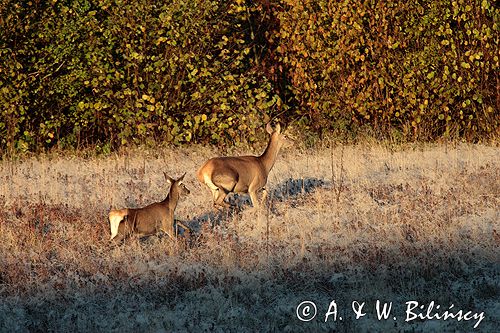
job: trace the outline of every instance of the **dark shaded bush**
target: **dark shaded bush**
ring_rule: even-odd
[[[330,130],[344,127],[347,131],[365,125],[384,136],[398,134],[407,138],[429,140],[444,136],[462,137],[473,140],[490,135],[498,130],[500,122],[498,86],[499,80],[498,38],[500,11],[489,0],[461,1],[371,1],[361,0],[331,1],[284,1],[279,16],[281,26],[275,37],[280,45],[278,50],[291,78],[291,88],[301,115],[317,130]]]
[[[404,138],[426,140],[449,136],[475,140],[494,135],[499,128],[498,61],[498,29],[499,9],[487,0],[469,2],[444,0],[423,2],[346,0],[342,1],[234,1],[176,0],[163,3],[150,0],[129,1],[111,0],[22,1],[0,0],[0,150],[20,151],[99,144],[107,149],[123,144],[152,142],[162,140],[176,144],[193,142],[219,144],[251,143],[260,132],[255,130],[275,116],[286,123],[294,123],[302,133],[323,134],[338,130],[349,134],[366,128],[384,137],[398,135]]]
[[[250,13],[256,9],[220,1],[171,1],[160,4],[156,1],[144,0],[131,2],[102,0],[98,1],[75,1],[29,2],[23,5],[15,1],[3,1],[1,43],[2,75],[0,100],[3,106],[0,121],[3,147],[15,145],[22,150],[58,144],[65,146],[101,143],[141,143],[145,140],[163,139],[176,144],[195,141],[202,142],[253,141],[256,128],[266,119],[277,98],[273,93],[272,85],[257,68],[256,44],[248,26]]]

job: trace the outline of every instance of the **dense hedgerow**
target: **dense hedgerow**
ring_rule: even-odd
[[[0,150],[7,151],[103,144],[108,148],[124,144],[162,140],[176,144],[192,142],[219,144],[254,141],[263,123],[275,117],[286,123],[293,123],[302,133],[323,134],[336,130],[351,133],[367,128],[384,136],[398,135],[410,139],[433,139],[448,136],[477,140],[498,133],[499,124],[498,67],[498,26],[500,11],[491,1],[372,1],[352,0],[340,1],[234,1],[178,0],[163,2],[148,0],[131,1],[108,0],[26,1],[0,0]]]
[[[158,2],[150,0],[129,1],[58,1],[20,4],[16,1],[4,1],[2,39],[1,123],[2,146],[16,145],[21,150],[58,144],[74,146],[84,143],[109,142],[123,144],[160,138],[175,143],[202,141],[217,142],[229,140],[250,141],[277,98],[273,95],[271,83],[257,70],[255,48],[248,25],[250,13],[248,8],[225,2],[200,0]]]
[[[292,90],[303,116],[308,117],[316,127],[331,130],[334,126],[352,128],[352,124],[366,124],[387,136],[396,131],[403,135],[426,140],[444,136],[459,136],[470,140],[486,136],[498,130],[500,120],[498,86],[499,62],[498,55],[499,9],[494,7],[493,2],[485,0],[465,1],[461,0],[417,1],[376,1],[348,0],[339,2],[306,0],[298,1],[289,0],[279,14],[280,31],[275,35],[280,45],[278,50],[292,80]]]

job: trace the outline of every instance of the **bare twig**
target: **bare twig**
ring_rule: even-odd
[[[344,157],[344,145],[341,145],[340,163],[339,177],[336,176],[334,161],[334,157],[333,148],[332,146],[331,153],[331,166],[332,182],[334,190],[336,194],[336,202],[339,203],[341,194],[344,189]]]

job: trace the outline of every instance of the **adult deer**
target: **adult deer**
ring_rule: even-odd
[[[151,204],[145,207],[136,209],[128,208],[117,210],[111,210],[109,214],[109,220],[111,232],[110,240],[115,238],[119,233],[123,238],[133,233],[141,235],[150,235],[162,231],[167,233],[171,238],[175,238],[174,229],[174,212],[177,206],[180,197],[189,194],[190,192],[183,183],[184,173],[179,179],[175,180],[170,177],[164,172],[165,178],[171,185],[168,195],[163,201]]]
[[[289,140],[282,132],[279,123],[276,127],[274,131],[269,123],[266,126],[266,131],[271,136],[267,147],[263,154],[259,156],[217,157],[208,160],[197,172],[197,177],[200,182],[208,186],[212,193],[214,201],[214,207],[220,206],[225,207],[230,206],[224,200],[228,193],[248,193],[255,208],[259,206],[257,192],[263,188],[264,192],[262,200],[264,200],[267,194],[265,187],[269,173],[274,165],[278,154],[283,145]]]

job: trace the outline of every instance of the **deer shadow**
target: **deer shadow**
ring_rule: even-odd
[[[272,204],[276,201],[282,202],[290,199],[294,199],[302,195],[309,194],[313,192],[318,188],[327,188],[331,186],[330,182],[322,179],[316,178],[306,178],[296,179],[290,178],[285,181],[279,184],[271,191],[267,198],[268,204]]]
[[[213,210],[192,218],[183,221],[179,220],[180,224],[187,226],[189,228],[192,235],[198,235],[202,232],[203,226],[207,225],[213,227],[229,222],[236,216],[241,216],[243,211],[248,207],[252,207],[250,197],[246,194],[238,194],[232,193],[226,198],[226,202],[230,204],[230,207],[219,210],[214,208]],[[282,202],[312,193],[318,188],[326,188],[330,186],[330,182],[317,178],[305,178],[297,179],[289,178],[270,190],[268,193],[265,204],[272,212],[276,209],[274,207],[276,202]]]

